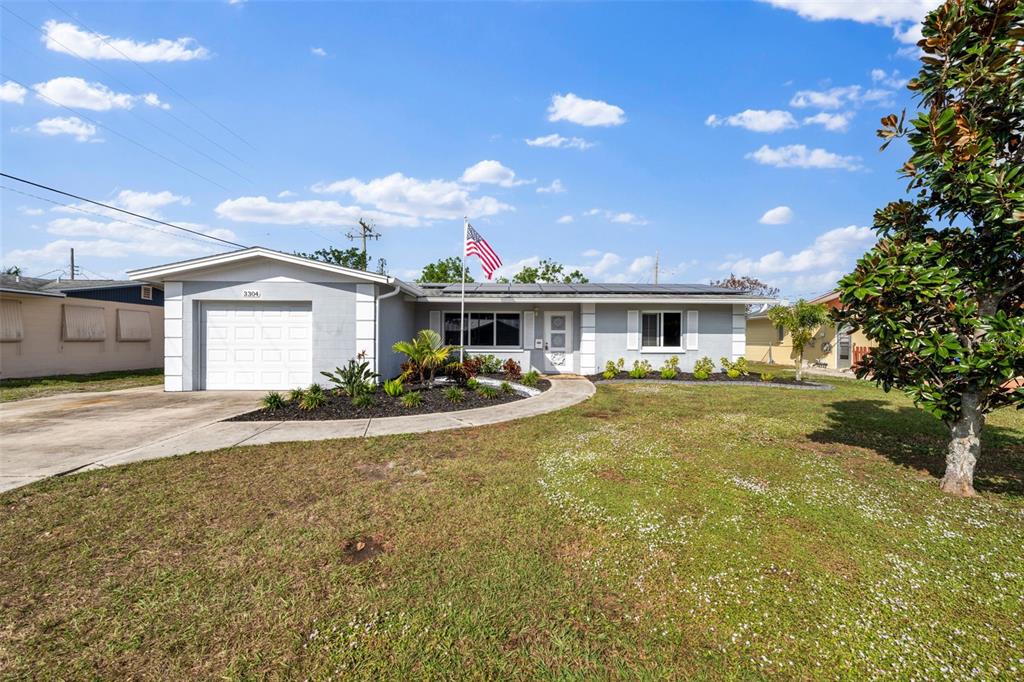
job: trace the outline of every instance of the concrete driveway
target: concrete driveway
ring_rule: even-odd
[[[108,460],[119,454],[163,441],[204,427],[237,414],[257,408],[262,392],[227,391],[165,393],[161,386],[116,391],[67,394],[0,404],[0,491],[11,489],[39,479],[80,469]]]

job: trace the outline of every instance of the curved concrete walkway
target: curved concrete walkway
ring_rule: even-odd
[[[428,432],[480,426],[531,417],[555,411],[579,403],[593,395],[596,389],[587,379],[554,377],[551,381],[551,388],[537,396],[499,405],[453,412],[350,420],[230,422],[218,421],[172,437],[101,458],[80,470],[91,470],[132,462],[228,447],[296,441],[311,441]]]

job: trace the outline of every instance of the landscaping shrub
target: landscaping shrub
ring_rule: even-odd
[[[514,359],[508,358],[502,366],[502,371],[506,380],[507,381],[516,382],[520,380],[522,375],[522,369],[520,363]]]
[[[710,358],[705,356],[696,361],[693,373],[694,378],[700,380],[707,380],[714,370],[714,366],[713,362]]]
[[[499,391],[496,387],[484,384],[480,384],[476,389],[476,392],[480,397],[488,399],[494,399],[499,395]]]
[[[485,355],[475,356],[474,359],[479,361],[480,365],[480,372],[487,374],[494,374],[499,373],[502,369],[502,364],[499,358],[491,354],[487,354]]]
[[[284,397],[277,391],[269,391],[262,399],[262,404],[264,408],[271,410],[275,410],[283,408],[285,405]]]
[[[445,365],[447,359],[455,347],[444,344],[442,338],[435,330],[425,329],[418,332],[412,341],[401,341],[394,343],[391,350],[406,355],[410,363],[410,367],[415,366],[416,373],[421,384],[428,380],[433,382],[436,370]]]
[[[356,359],[350,359],[344,368],[337,367],[334,373],[322,370],[321,374],[330,380],[337,388],[341,392],[349,397],[354,398],[361,394],[371,392],[376,379],[379,375],[369,369],[369,362]]]
[[[513,393],[513,389],[511,384],[507,381],[503,381],[500,385],[500,389],[502,393],[509,394]]]
[[[463,363],[464,368],[469,378],[475,377],[483,371],[483,362],[480,357],[467,357]],[[500,369],[500,364],[496,370]]]
[[[775,378],[775,374],[770,372],[762,372],[760,375],[760,380],[766,382],[771,381]]]
[[[607,380],[613,379],[623,370],[625,361],[621,356],[617,361],[612,361],[610,360],[606,362],[605,370],[602,373],[603,378]]]
[[[734,362],[725,357],[721,357],[720,360],[722,367],[730,378],[737,378],[741,376],[747,376],[749,373],[749,369],[748,364],[745,358],[741,356]]]
[[[540,374],[535,370],[531,370],[523,375],[520,383],[524,386],[533,388],[537,386],[540,380]]]
[[[465,385],[471,378],[471,376],[463,363],[455,361],[448,364],[443,368],[443,374],[459,385]]]
[[[412,408],[419,407],[423,402],[423,397],[419,392],[414,391],[408,392],[402,395],[399,400],[403,407]]]
[[[629,372],[629,376],[635,379],[645,378],[653,369],[649,362],[645,360],[634,360],[633,367]]]
[[[300,387],[290,390],[288,398],[289,402],[300,403],[305,396],[305,389]]]
[[[327,395],[323,388],[318,384],[313,383],[310,387],[306,389],[303,396],[298,404],[299,409],[310,411],[323,406],[327,401]]]
[[[372,393],[361,393],[352,398],[352,402],[354,406],[363,408],[372,407],[376,404],[376,399]]]
[[[453,404],[462,402],[465,398],[464,390],[456,386],[451,386],[443,390],[444,398]]]
[[[383,389],[386,394],[391,397],[397,397],[402,395],[405,392],[403,380],[400,378],[396,378],[384,382]]]
[[[465,382],[466,387],[470,390],[475,390],[479,386],[479,382],[476,378],[472,378]]]
[[[659,372],[662,379],[670,380],[675,378],[679,372],[679,357],[673,355],[665,361],[664,365]]]

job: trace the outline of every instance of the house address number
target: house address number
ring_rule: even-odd
[[[259,290],[246,289],[242,291],[242,298],[260,298],[261,295]]]

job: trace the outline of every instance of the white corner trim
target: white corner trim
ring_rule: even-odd
[[[592,303],[581,304],[580,349],[580,372],[585,375],[596,373],[596,306]]]
[[[371,370],[377,372],[377,360],[375,356],[376,338],[376,284],[356,284],[355,302],[356,352],[363,355],[365,360],[369,362]]]
[[[731,359],[734,361],[745,354],[746,350],[746,306],[737,304],[733,306],[732,319],[732,334]]]

